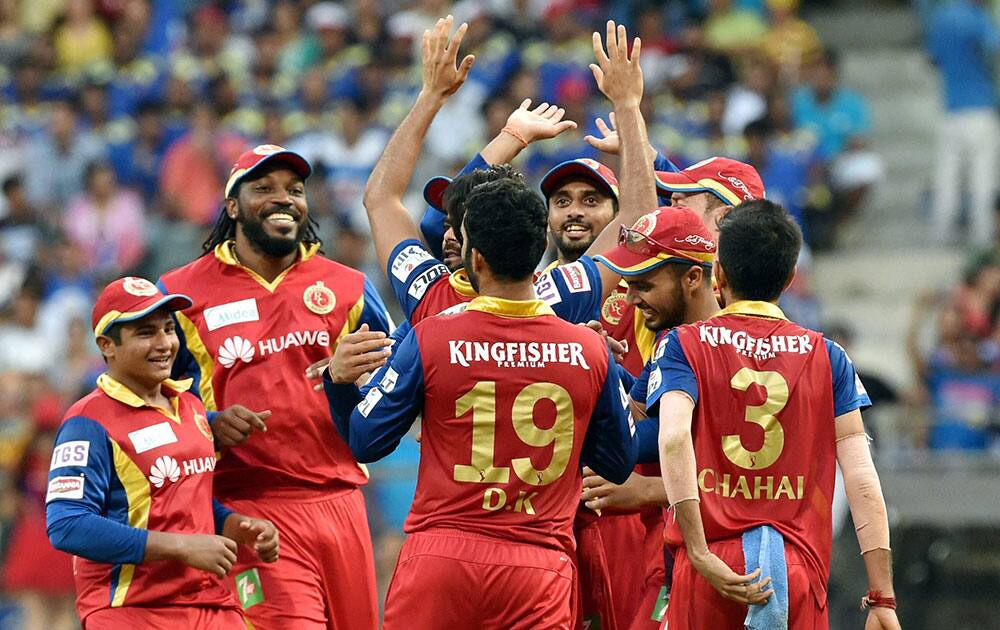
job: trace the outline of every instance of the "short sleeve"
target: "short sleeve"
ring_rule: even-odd
[[[653,360],[655,366],[652,370],[648,379],[646,403],[648,416],[655,416],[655,408],[662,395],[671,391],[682,391],[686,393],[697,403],[698,397],[697,379],[683,350],[677,331],[673,330],[658,344]]]
[[[588,256],[584,256],[575,262],[553,268],[540,275],[535,284],[536,296],[550,306],[559,317],[572,323],[582,323],[598,319],[602,302],[602,285],[600,273],[593,259]]]
[[[652,372],[656,367],[655,363],[651,360],[646,363],[642,371],[636,379],[630,390],[630,396],[633,401],[640,404],[645,405],[647,401],[647,391],[649,379]]]
[[[441,278],[448,275],[448,268],[429,253],[425,246],[415,239],[408,239],[398,244],[392,251],[389,258],[386,273],[394,294],[406,316],[409,319],[426,294],[428,288]]]
[[[857,409],[863,409],[871,406],[871,401],[846,351],[838,344],[828,339],[824,339],[830,359],[833,387],[834,409],[834,416],[836,417]]]

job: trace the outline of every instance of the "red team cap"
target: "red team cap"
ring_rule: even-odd
[[[594,256],[596,260],[623,276],[635,276],[672,261],[685,261],[708,267],[712,265],[716,252],[716,246],[698,214],[686,207],[662,207],[641,217],[631,228],[621,227],[618,246],[602,255]]]
[[[113,281],[102,290],[92,310],[92,321],[95,337],[103,335],[115,324],[137,320],[162,307],[166,307],[172,310],[181,310],[192,306],[192,300],[185,295],[179,294],[164,295],[152,282],[142,278],[130,276]]]
[[[546,201],[556,189],[566,180],[572,178],[584,178],[595,182],[611,196],[617,199],[619,195],[618,181],[614,173],[610,168],[595,160],[584,158],[580,158],[561,163],[552,168],[542,179],[540,187]]]
[[[304,180],[308,178],[312,171],[311,167],[306,159],[300,155],[277,145],[263,144],[255,147],[243,153],[232,167],[225,189],[225,198],[229,197],[232,191],[239,183],[243,179],[266,163],[281,162],[288,166]]]
[[[765,198],[765,191],[763,183],[757,170],[751,165],[724,157],[713,157],[692,165],[678,172],[656,172],[657,188],[660,192],[709,192],[720,198],[728,205],[735,206],[746,201]]]

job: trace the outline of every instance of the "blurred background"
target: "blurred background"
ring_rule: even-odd
[[[1000,57],[999,1],[608,0],[352,0],[324,2],[305,0],[0,0],[0,628],[75,628],[70,558],[49,548],[44,532],[44,491],[52,440],[66,406],[92,388],[102,365],[87,324],[96,288],[125,273],[153,278],[196,257],[220,206],[223,183],[237,154],[262,141],[303,152],[317,170],[308,191],[327,255],[385,281],[372,256],[361,195],[370,170],[419,90],[419,36],[437,17],[450,13],[471,25],[465,46],[478,57],[469,79],[432,127],[407,204],[416,214],[424,209],[418,192],[427,176],[453,173],[493,137],[522,98],[559,103],[580,131],[531,146],[514,164],[533,181],[563,159],[591,156],[617,168],[616,158],[599,155],[581,139],[610,106],[597,92],[587,66],[592,59],[590,33],[612,17],[643,38],[645,113],[652,143],[681,167],[717,154],[749,161],[761,172],[769,197],[785,205],[800,221],[809,244],[783,306],[794,319],[837,340],[849,350],[876,405],[867,415],[890,512],[900,619],[907,628],[1000,628],[1000,330],[1000,243],[996,238],[1000,168],[995,63]],[[418,445],[409,437],[393,457],[375,466],[367,492],[382,584],[391,574],[415,480]],[[849,517],[842,510],[830,591],[833,628],[858,628],[864,621],[856,606],[867,584]]]

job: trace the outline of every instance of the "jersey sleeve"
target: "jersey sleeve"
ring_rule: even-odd
[[[409,319],[431,285],[448,275],[448,268],[428,252],[424,245],[415,239],[408,239],[398,244],[390,254],[387,269],[387,277],[391,285],[393,292],[405,315]]]
[[[650,360],[645,364],[643,370],[634,381],[629,392],[631,399],[637,403],[647,405],[647,392],[650,375],[656,367],[655,361]]]
[[[338,430],[359,462],[366,463],[379,460],[392,452],[422,410],[424,380],[423,369],[415,334],[412,330],[398,346],[387,364],[380,369],[360,391],[352,384],[335,384],[330,379],[328,370],[324,376],[324,386],[333,418]]]
[[[364,304],[355,328],[356,331],[363,324],[368,324],[370,330],[385,332],[387,336],[392,333],[395,327],[391,317],[379,293],[371,281],[365,276],[363,294]]]
[[[442,245],[445,231],[446,214],[442,211],[429,205],[426,208],[420,223],[420,229],[429,250],[435,258],[439,259],[443,257]],[[460,171],[459,176],[479,169],[488,169],[490,166],[482,157],[478,152]]]
[[[679,172],[681,169],[677,166],[661,152],[657,150],[656,155],[653,163],[654,171],[663,172]]]
[[[212,503],[215,531],[216,535],[222,535],[226,519],[234,512],[228,508],[216,499],[213,496]]]
[[[659,463],[659,421],[658,417],[648,417],[636,423],[636,437],[638,453],[637,463]]]
[[[673,330],[659,344],[655,353],[653,361],[654,365],[648,379],[646,401],[647,415],[657,417],[657,404],[662,395],[671,391],[682,391],[686,393],[697,403],[698,397],[697,380],[680,343],[677,331]]]
[[[863,409],[871,406],[871,401],[853,365],[845,350],[838,344],[828,339],[824,339],[829,354],[832,374],[834,406],[834,416],[836,417],[857,409]]]
[[[47,532],[52,545],[57,549],[98,562],[118,564],[137,564],[143,561],[148,535],[147,531],[110,520],[105,515],[114,476],[111,450],[106,430],[94,420],[80,416],[74,416],[65,421],[57,434],[50,467],[46,500],[46,516]]]
[[[619,367],[608,352],[608,372],[584,439],[581,455],[582,461],[601,476],[614,483],[623,483],[628,477],[635,465],[637,457],[637,444],[635,438],[635,429],[629,412],[627,395],[623,387]]]
[[[593,259],[588,256],[582,256],[578,261],[553,268],[540,275],[535,283],[536,296],[550,306],[559,317],[572,323],[582,323],[599,318],[602,300],[602,283],[600,273]]]

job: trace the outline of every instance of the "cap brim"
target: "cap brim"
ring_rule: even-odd
[[[626,276],[633,276],[642,274],[670,261],[675,258],[664,253],[655,257],[651,257],[633,252],[623,247],[619,246],[593,258],[603,264],[619,275]]]
[[[560,183],[571,177],[580,177],[595,182],[603,190],[611,196],[618,200],[619,192],[616,186],[607,181],[600,172],[581,162],[571,161],[556,166],[543,177],[540,186],[544,198],[548,199]]]
[[[130,322],[140,319],[161,308],[167,307],[171,312],[185,309],[191,306],[193,302],[188,296],[181,294],[170,294],[156,299],[136,310],[123,313],[111,319],[103,325],[99,331],[94,332],[98,335],[103,335],[113,326],[117,324]]]
[[[445,212],[444,208],[443,197],[446,190],[451,183],[453,179],[443,176],[436,176],[427,181],[423,190],[423,196],[428,205],[441,212]]]
[[[701,181],[695,180],[682,171],[676,172],[655,171],[656,186],[658,191],[670,193],[679,192],[687,193],[710,192],[729,205],[738,205],[741,200],[723,186],[711,180],[705,180]]]
[[[297,153],[287,150],[283,150],[268,155],[264,157],[250,168],[242,172],[231,178],[226,187],[225,192],[225,197],[229,197],[233,189],[242,181],[265,165],[272,164],[276,162],[286,164],[300,177],[305,180],[312,174],[312,168],[306,159]]]

